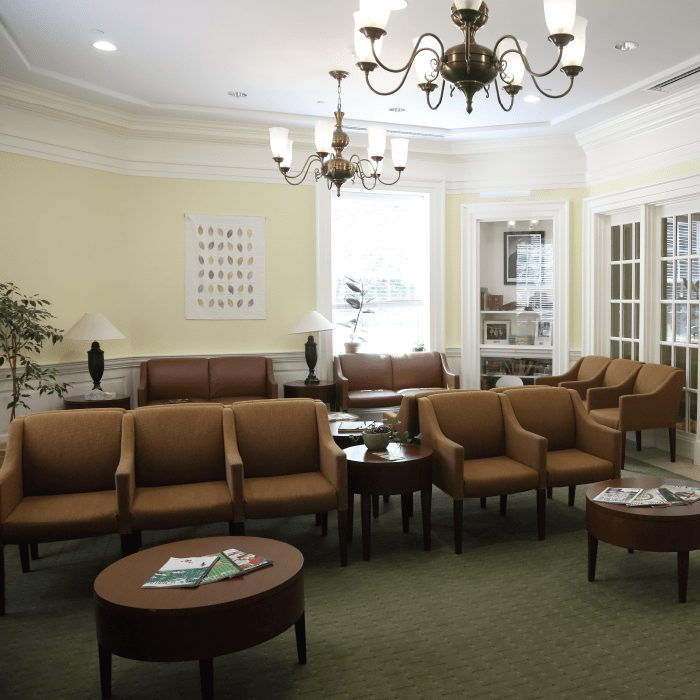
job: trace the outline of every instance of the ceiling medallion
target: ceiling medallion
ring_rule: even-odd
[[[349,138],[342,128],[341,82],[349,74],[344,71],[331,71],[330,75],[338,82],[338,101],[335,123],[329,120],[319,120],[315,122],[315,134],[316,154],[310,156],[297,175],[288,175],[291,166],[293,141],[288,139],[289,129],[277,127],[270,128],[270,144],[274,161],[278,163],[279,170],[289,184],[298,185],[304,181],[313,163],[319,163],[321,167],[314,170],[316,182],[323,176],[327,181],[329,190],[335,185],[339,197],[342,185],[349,180],[353,182],[355,177],[359,177],[364,188],[370,190],[376,187],[377,182],[387,185],[393,185],[400,179],[401,173],[405,168],[408,152],[408,139],[391,139],[393,165],[399,176],[392,182],[386,182],[380,179],[386,142],[386,128],[378,126],[367,127],[369,144],[367,159],[362,159],[354,153],[348,160],[342,157],[343,150],[349,145]],[[333,156],[331,149],[336,152]]]
[[[489,13],[487,4],[478,0],[455,0],[451,8],[451,20],[461,29],[464,39],[460,44],[447,49],[436,35],[427,32],[414,41],[414,49],[406,65],[397,69],[387,67],[379,60],[386,25],[392,9],[390,0],[360,0],[360,11],[355,13],[355,51],[360,69],[365,73],[367,85],[378,95],[392,95],[402,87],[413,65],[418,76],[418,86],[426,95],[428,106],[435,111],[442,102],[446,82],[451,83],[450,97],[457,87],[466,97],[468,114],[472,112],[472,101],[475,94],[483,89],[488,98],[490,84],[495,82],[498,102],[504,111],[511,111],[516,93],[520,92],[525,71],[530,75],[538,91],[549,98],[562,98],[570,92],[575,78],[582,70],[587,20],[576,15],[576,0],[544,0],[545,19],[550,33],[549,40],[558,48],[557,62],[548,70],[541,73],[533,71],[526,56],[527,43],[511,35],[505,35],[498,40],[493,49],[477,44],[475,38],[476,32],[487,23]],[[405,73],[397,89],[385,93],[372,88],[368,75],[378,67],[393,73]],[[550,74],[562,63],[561,70],[571,81],[567,90],[558,95],[550,95],[541,88],[536,79]],[[438,103],[431,105],[431,93],[438,88],[437,82],[439,75],[443,78]],[[510,97],[510,104],[505,105],[498,89],[498,78],[503,82],[502,90]]]

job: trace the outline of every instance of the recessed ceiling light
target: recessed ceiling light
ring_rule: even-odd
[[[615,45],[615,49],[622,51],[629,51],[638,48],[638,43],[633,41],[621,41]]]
[[[529,95],[525,97],[524,96],[524,101],[530,103],[534,103],[538,102],[542,99],[541,98],[535,95]]]
[[[389,5],[391,10],[401,10],[406,8],[408,4],[407,0],[389,0]]]
[[[539,220],[535,219],[532,219],[530,223],[534,225],[535,225],[539,223]]]
[[[391,107],[393,108],[389,108],[389,111],[400,113],[400,112],[404,112],[406,111],[405,108],[399,107]]]
[[[107,41],[98,41],[93,43],[93,46],[97,49],[105,51],[114,51],[118,48],[115,45]]]
[[[239,91],[231,91],[227,93],[230,96],[238,98],[243,98],[247,97],[247,94],[243,92]]]

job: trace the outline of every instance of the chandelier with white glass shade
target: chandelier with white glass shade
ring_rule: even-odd
[[[391,139],[393,165],[399,176],[392,182],[386,182],[380,178],[386,143],[386,128],[379,126],[368,127],[368,156],[365,160],[354,154],[348,159],[343,158],[343,151],[349,144],[349,138],[342,128],[341,82],[349,74],[344,71],[331,71],[330,75],[338,81],[338,101],[335,123],[329,120],[319,120],[315,122],[315,137],[316,153],[309,157],[297,175],[288,175],[291,166],[293,141],[288,138],[289,132],[287,128],[276,127],[270,128],[270,143],[274,161],[278,163],[279,170],[289,184],[298,185],[304,181],[313,163],[320,165],[314,171],[317,182],[322,176],[327,180],[329,190],[335,185],[339,197],[342,185],[349,180],[353,182],[355,177],[359,177],[362,185],[369,190],[374,189],[379,181],[385,185],[393,185],[400,179],[401,173],[405,168],[408,154],[408,139]]]
[[[418,86],[426,95],[428,106],[434,110],[442,103],[446,82],[451,84],[450,97],[457,87],[466,97],[468,114],[472,112],[472,101],[475,94],[482,88],[488,97],[491,83],[495,83],[498,102],[504,111],[511,111],[516,94],[522,89],[522,82],[525,72],[530,75],[538,91],[548,98],[563,98],[572,88],[575,77],[583,70],[581,65],[585,49],[586,20],[576,15],[576,0],[544,0],[544,12],[550,40],[558,50],[557,61],[549,70],[539,73],[532,69],[526,56],[527,43],[510,34],[500,37],[493,49],[477,44],[475,38],[476,32],[488,22],[488,5],[480,0],[455,0],[451,8],[451,19],[463,32],[463,42],[447,49],[436,35],[427,32],[414,41],[414,48],[406,65],[396,70],[384,65],[379,58],[386,26],[393,8],[393,0],[360,0],[360,11],[355,13],[355,49],[360,69],[365,73],[367,85],[378,95],[390,95],[402,88],[413,66],[418,78]],[[369,74],[378,67],[393,73],[404,73],[398,87],[388,92],[379,92],[370,83]],[[561,64],[562,72],[571,80],[568,88],[562,94],[553,95],[541,88],[537,79],[551,74]],[[439,76],[442,80],[439,99],[434,106],[431,102],[431,93],[437,89]],[[498,83],[499,77],[503,84],[502,89],[511,99],[502,101]]]

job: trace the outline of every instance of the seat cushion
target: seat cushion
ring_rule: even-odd
[[[619,428],[619,408],[615,407],[616,408],[604,408],[591,410],[589,414],[596,422],[605,426],[618,430]]]
[[[131,509],[131,525],[134,530],[162,529],[216,522],[233,521],[233,508],[230,492],[226,481],[217,481],[141,488],[136,489]]]
[[[613,478],[613,464],[606,460],[575,449],[558,450],[547,452],[547,486],[551,487],[591,483],[606,480]]]
[[[392,355],[393,379],[393,389],[397,391],[419,387],[432,387],[443,388],[442,369],[442,362],[438,352],[419,352],[417,353]]]
[[[480,459],[468,460],[464,462],[464,497],[482,497],[517,493],[537,488],[539,481],[539,476],[537,471],[505,456],[499,456]]]
[[[358,353],[360,354],[342,354],[338,356],[343,376],[348,380],[348,390],[351,392],[363,390],[382,390],[393,391],[393,379],[392,360],[390,355]]]
[[[238,396],[244,397],[259,396],[267,399],[267,361],[265,357],[255,356],[232,356],[230,357],[209,358],[209,398],[219,400],[223,397]]]
[[[209,392],[209,367],[207,358],[162,358],[148,361],[147,388],[148,400],[183,398],[208,398]]]
[[[116,490],[97,492],[24,497],[2,525],[2,538],[5,543],[49,542],[74,539],[114,533],[118,532],[117,503]]]
[[[337,509],[337,491],[320,472],[308,472],[300,474],[290,474],[281,476],[261,478],[248,478],[244,480],[244,510],[246,518],[271,518],[314,513]]]
[[[250,395],[252,396],[220,396],[211,399],[211,403],[219,403],[224,405],[228,405],[239,402],[248,401],[253,401],[268,400],[268,397],[264,395],[256,396]]]
[[[401,403],[402,395],[391,390],[361,390],[357,391],[348,391],[348,408],[376,408],[397,406]]]

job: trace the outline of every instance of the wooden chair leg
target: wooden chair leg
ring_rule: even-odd
[[[329,512],[326,511],[322,512],[321,533],[322,536],[327,536],[328,532],[328,513]]]
[[[5,577],[4,554],[4,547],[0,542],[0,616],[5,616]]]
[[[24,573],[30,572],[29,553],[29,545],[26,543],[22,543],[18,545],[19,547],[20,559],[22,571]]]
[[[142,546],[142,535],[140,530],[133,530],[131,536],[131,552],[134,553],[138,551]]]
[[[315,525],[317,526],[321,526],[322,522],[322,513],[316,513],[315,516]]]
[[[642,432],[640,431],[636,431],[636,448],[638,452],[641,451],[642,447]]]
[[[487,501],[486,497],[481,497],[480,500],[480,504],[481,508],[486,508]]]
[[[547,497],[547,498],[552,499],[553,497],[553,487],[549,487],[546,489]]]
[[[244,536],[245,534],[245,523],[243,522],[234,522],[234,533],[232,533],[236,536]]]
[[[500,514],[501,516],[505,516],[506,514],[507,500],[507,495],[501,495],[500,498]]]
[[[31,560],[37,560],[39,559],[38,548],[38,543],[30,543],[30,554]]]
[[[462,539],[463,517],[463,500],[454,500],[453,503],[454,530],[455,544],[455,554],[462,554]]]
[[[568,501],[568,505],[570,506],[574,506],[575,497],[576,489],[576,485],[570,485],[569,488]]]
[[[670,448],[671,462],[676,462],[676,428],[669,428],[669,442]]]
[[[120,534],[121,548],[121,558],[128,556],[132,553],[131,548],[131,543],[132,541],[131,534]]]
[[[347,510],[340,511],[339,509],[338,514],[339,548],[340,552],[340,559],[341,567],[347,566],[348,558],[348,514]]]
[[[385,504],[389,503],[390,499],[390,497],[388,494],[384,494],[386,495],[383,495],[383,500]]]
[[[372,511],[374,519],[379,517],[379,496],[374,494],[371,498],[372,504]]]
[[[538,539],[541,541],[545,539],[545,524],[546,502],[546,489],[537,489],[537,515]]]

